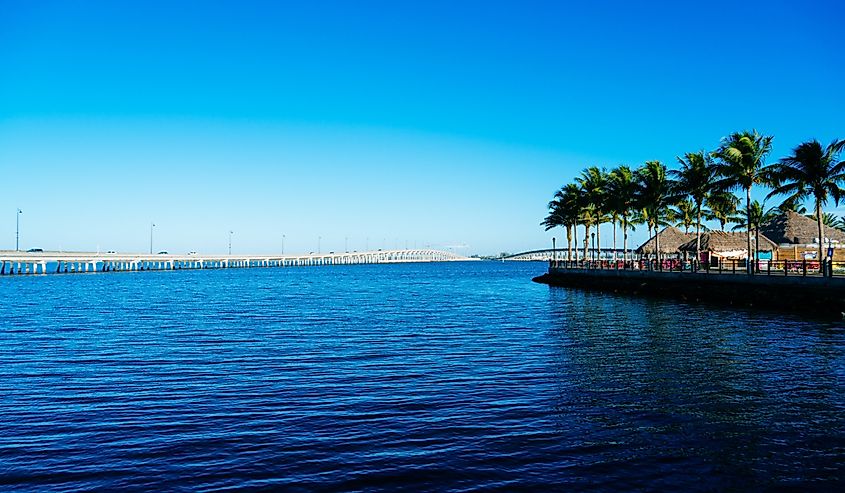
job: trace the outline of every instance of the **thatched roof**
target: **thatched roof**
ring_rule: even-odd
[[[660,253],[678,253],[679,247],[691,238],[695,239],[695,235],[682,232],[680,229],[670,226],[665,228],[659,233]],[[652,237],[647,241],[637,248],[636,253],[641,254],[654,254],[656,247],[656,237]]]
[[[701,251],[719,252],[742,251],[747,251],[747,232],[734,232],[712,231],[701,234]],[[759,236],[760,242],[759,251],[772,251],[778,246],[762,233],[762,232]],[[679,247],[679,251],[695,252],[696,248],[696,240],[695,235],[692,235],[692,239]],[[756,237],[752,231],[752,248]]]
[[[761,232],[776,243],[783,244],[812,244],[817,243],[818,233],[818,228],[816,220],[792,211],[786,211],[761,227]],[[845,233],[834,228],[823,226],[824,236],[830,240],[841,243],[845,243]]]

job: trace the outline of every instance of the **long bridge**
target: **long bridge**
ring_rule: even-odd
[[[110,272],[164,270],[240,268],[281,267],[370,264],[468,261],[477,259],[461,256],[451,252],[427,249],[384,250],[360,252],[296,255],[213,255],[195,254],[181,255],[159,254],[83,253],[0,251],[0,275]]]

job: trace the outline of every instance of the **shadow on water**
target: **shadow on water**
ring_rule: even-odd
[[[589,431],[589,442],[599,455],[592,471],[627,478],[631,486],[693,489],[740,490],[780,487],[831,486],[842,482],[840,461],[845,445],[841,431],[842,421],[834,410],[843,410],[842,380],[843,332],[841,324],[809,322],[794,316],[779,316],[747,310],[726,310],[699,303],[693,304],[553,287],[549,290],[551,333],[557,343],[560,378],[560,420],[579,420]]]

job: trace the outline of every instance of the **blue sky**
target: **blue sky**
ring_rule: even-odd
[[[232,229],[235,252],[276,252],[284,234],[286,252],[315,251],[342,250],[348,236],[349,248],[466,245],[465,253],[494,253],[546,246],[552,235],[538,226],[552,193],[586,166],[637,165],[651,158],[673,164],[676,154],[713,147],[730,132],[751,127],[775,136],[774,160],[805,139],[845,138],[843,7],[837,2],[667,2],[644,6],[631,2],[436,2],[0,2],[0,212],[0,248],[14,248],[15,209],[20,206],[22,247],[143,251],[149,247],[149,223],[154,220],[156,250],[224,252]]]

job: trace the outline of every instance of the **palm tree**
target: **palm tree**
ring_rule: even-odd
[[[787,200],[798,202],[811,197],[815,198],[815,217],[817,221],[819,245],[819,260],[823,259],[824,238],[822,208],[831,197],[837,205],[844,192],[840,185],[845,181],[845,161],[837,162],[839,155],[845,146],[845,140],[835,140],[824,148],[816,139],[800,144],[793,150],[793,154],[782,159],[774,165],[772,171],[775,187],[769,195],[788,195]]]
[[[600,225],[608,220],[607,209],[608,211],[607,190],[607,175],[606,170],[593,166],[585,169],[577,180],[583,192],[585,201],[588,204],[585,210],[587,220],[585,224],[596,224],[596,232],[599,248],[601,244],[600,239]],[[585,259],[587,255],[587,249],[589,245],[589,226],[585,231]]]
[[[769,183],[768,173],[765,167],[765,158],[771,149],[772,136],[762,136],[754,130],[734,133],[722,140],[721,146],[715,151],[714,156],[720,159],[715,166],[715,172],[722,178],[716,185],[725,190],[744,189],[746,196],[746,211],[750,211],[752,185]],[[746,215],[747,235],[747,251],[750,259],[752,248],[752,236],[750,217]],[[750,260],[747,264],[747,273],[753,274]]]
[[[845,217],[838,217],[833,227],[841,231],[845,231]]]
[[[765,210],[765,200],[763,204],[756,200],[753,200],[750,205],[750,210],[741,209],[738,211],[740,216],[750,218],[750,223],[753,228],[755,236],[755,243],[754,241],[755,251],[753,256],[754,260],[759,258],[759,235],[760,227],[772,219],[777,215],[777,210],[773,208]],[[739,223],[731,229],[735,231],[744,229],[747,225]]]
[[[671,215],[676,227],[683,227],[685,233],[689,233],[689,229],[696,223],[696,207],[692,200],[688,199],[682,199],[669,211]]]
[[[782,202],[780,206],[776,209],[782,213],[787,211],[791,211],[800,214],[806,214],[807,211],[805,207],[796,201],[791,199],[787,199]]]
[[[725,225],[728,223],[738,222],[739,218],[737,214],[737,208],[739,200],[735,195],[729,192],[723,192],[717,191],[710,193],[706,200],[707,209],[704,213],[708,220],[715,220],[719,222],[721,231],[725,231]]]
[[[702,207],[713,188],[714,180],[714,167],[710,155],[704,151],[694,153],[687,153],[683,158],[676,157],[682,168],[671,172],[677,181],[678,191],[688,195],[695,206],[696,218],[696,261],[700,260],[702,216]]]
[[[546,232],[556,227],[564,227],[566,230],[568,246],[571,238],[571,227],[566,225],[565,216],[565,206],[560,198],[559,199],[556,193],[555,199],[548,203],[549,213],[540,223],[545,229]]]
[[[637,192],[638,201],[648,219],[649,225],[655,232],[655,247],[658,266],[660,265],[660,249],[658,229],[661,222],[661,213],[678,200],[673,182],[667,176],[667,168],[659,161],[647,161],[644,166],[638,169],[636,174],[638,187]]]
[[[549,203],[550,208],[555,204],[559,220],[566,229],[567,241],[567,260],[572,260],[572,246],[575,245],[577,251],[577,226],[581,210],[581,192],[579,187],[574,184],[567,184],[556,193],[553,202]]]
[[[839,219],[838,217],[831,213],[822,212],[822,223],[824,226],[833,227],[838,223]],[[815,214],[811,214],[806,217],[808,217],[814,220],[818,220]]]
[[[637,185],[634,172],[627,166],[622,165],[616,168],[609,173],[608,178],[608,193],[613,210],[621,219],[623,239],[623,262],[627,257],[627,243],[628,237],[627,233],[631,223],[631,215],[635,205],[637,190]],[[616,245],[614,239],[614,250]]]

